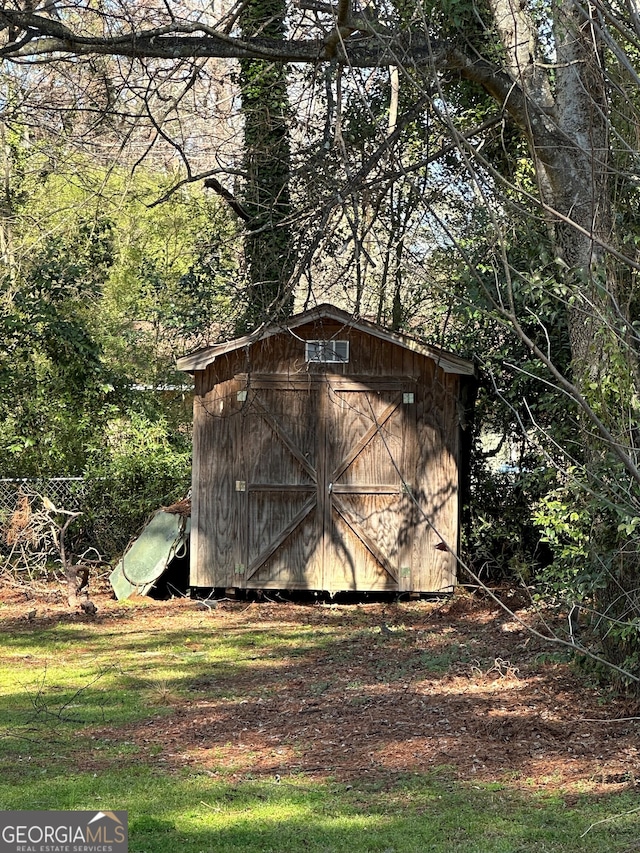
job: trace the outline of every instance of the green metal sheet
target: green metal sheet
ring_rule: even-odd
[[[190,519],[180,515],[159,510],[148,523],[140,535],[131,545],[110,575],[110,581],[118,600],[123,599],[135,593],[143,595],[150,591],[161,576],[168,569],[174,557],[183,555],[187,544],[190,530]]]

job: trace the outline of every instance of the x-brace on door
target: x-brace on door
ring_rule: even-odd
[[[406,480],[407,438],[413,423],[413,393],[405,391],[406,383],[377,381],[375,389],[340,377],[320,381],[316,380],[277,387],[272,378],[251,381],[244,420],[245,478],[237,486],[244,494],[246,513],[246,562],[241,565],[237,584],[253,588],[366,589],[401,589],[408,585],[410,574],[410,485]]]

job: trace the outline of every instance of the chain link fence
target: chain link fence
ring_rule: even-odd
[[[134,466],[119,477],[67,477],[10,479],[0,477],[0,572],[19,563],[37,568],[51,560],[59,562],[59,549],[55,532],[56,526],[71,514],[78,514],[68,528],[65,544],[67,554],[76,558],[89,552],[106,564],[123,553],[131,540],[137,536],[153,513],[162,506],[168,506],[183,498],[187,489],[185,472],[154,468],[139,471]]]
[[[85,482],[83,477],[58,477],[41,479],[31,478],[24,478],[18,479],[0,478],[0,526],[16,511],[20,494],[41,495],[46,497],[57,507],[72,511],[80,511],[85,491]]]
[[[86,489],[85,480],[81,477],[59,477],[55,478],[22,478],[18,479],[0,478],[0,557],[15,553],[15,543],[12,539],[10,532],[13,523],[17,523],[18,528],[25,520],[19,516],[25,512],[25,500],[30,507],[40,502],[38,498],[45,498],[57,508],[72,512],[81,512]]]

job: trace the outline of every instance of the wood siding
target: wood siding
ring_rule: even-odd
[[[443,590],[455,584],[455,558],[458,536],[459,376],[440,370],[432,359],[391,342],[331,322],[303,326],[218,357],[208,368],[196,372],[196,400],[194,410],[194,439],[191,585],[201,587],[228,587],[345,590]],[[306,364],[304,354],[304,340],[334,338],[350,341],[350,361],[346,364]]]

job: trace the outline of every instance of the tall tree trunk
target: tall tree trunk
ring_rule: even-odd
[[[568,294],[567,320],[571,350],[572,382],[594,413],[603,421],[612,439],[606,442],[593,430],[593,422],[585,422],[582,437],[585,470],[593,493],[591,542],[594,607],[602,614],[598,623],[606,657],[617,665],[630,667],[640,654],[640,641],[636,632],[627,630],[629,621],[640,616],[640,548],[617,529],[624,505],[613,511],[617,495],[627,493],[631,510],[640,485],[628,472],[634,467],[632,431],[637,427],[629,418],[629,398],[638,388],[625,392],[629,376],[638,376],[637,354],[621,332],[629,323],[614,264],[604,248],[613,244],[613,214],[610,181],[611,157],[609,139],[611,116],[603,50],[594,5],[583,5],[577,0],[561,0],[554,11],[555,73],[553,88],[541,78],[531,46],[536,43],[533,24],[516,0],[493,0],[494,15],[506,49],[509,77],[519,91],[515,93],[502,89],[505,106],[527,134],[536,166],[541,197],[548,215]],[[619,460],[627,453],[631,464],[623,468]]]
[[[289,130],[289,103],[286,65],[261,60],[240,60],[240,79],[244,128],[244,170],[246,175],[243,206],[250,217],[245,244],[245,255],[250,283],[247,304],[241,323],[241,331],[248,331],[266,320],[289,314],[293,303],[289,282],[295,264],[289,218],[291,213],[290,179],[291,169]],[[284,0],[249,0],[240,19],[244,38],[258,35],[279,39],[284,39],[286,6]]]

